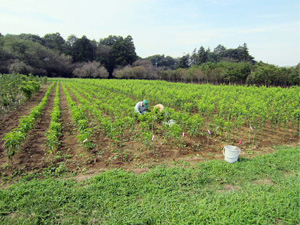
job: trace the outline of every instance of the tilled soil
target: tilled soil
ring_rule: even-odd
[[[16,156],[14,160],[14,164],[16,168],[20,167],[20,169],[27,171],[33,170],[49,166],[48,165],[48,161],[47,163],[45,159],[47,156],[47,152],[46,154],[47,148],[46,143],[47,139],[45,135],[50,126],[51,116],[51,111],[53,107],[54,100],[55,94],[55,87],[53,88],[46,106],[42,113],[42,115],[37,119],[35,127],[33,130],[29,131],[28,135],[22,147],[22,149]]]
[[[4,143],[3,138],[5,134],[10,132],[19,125],[19,119],[23,116],[29,115],[31,111],[31,109],[38,105],[41,101],[50,85],[46,85],[44,86],[43,86],[39,92],[38,92],[30,99],[23,104],[19,106],[14,110],[0,118],[0,166],[4,165],[8,163],[6,152],[4,148]],[[1,167],[0,167],[0,171],[1,171]]]
[[[175,141],[161,137],[157,137],[151,142],[145,145],[146,142],[132,138],[132,134],[129,130],[125,135],[124,141],[120,142],[115,141],[106,136],[95,118],[88,113],[89,123],[94,130],[94,134],[92,140],[95,145],[94,149],[84,149],[78,141],[76,137],[79,133],[73,121],[70,107],[68,105],[66,97],[60,83],[60,106],[62,113],[61,121],[63,126],[62,136],[60,138],[61,144],[55,155],[50,155],[47,151],[45,132],[49,129],[50,119],[55,93],[54,87],[46,107],[38,120],[34,129],[30,131],[28,136],[21,150],[14,158],[12,162],[7,161],[6,151],[3,146],[4,143],[2,139],[6,133],[18,126],[21,116],[28,115],[31,109],[40,103],[49,85],[45,86],[35,95],[31,99],[14,111],[4,116],[0,121],[0,138],[1,142],[0,151],[0,177],[7,177],[14,174],[16,170],[27,173],[38,171],[50,166],[56,166],[61,163],[66,167],[68,171],[79,175],[81,181],[85,176],[89,177],[93,174],[113,168],[121,168],[138,173],[146,172],[150,168],[159,164],[172,165],[176,165],[180,164],[185,165],[212,159],[224,159],[222,148],[227,145],[234,145],[239,146],[242,150],[241,156],[250,158],[255,155],[269,153],[274,151],[273,146],[284,145],[297,146],[299,143],[299,137],[296,130],[284,128],[277,128],[267,127],[256,138],[255,143],[253,131],[245,127],[231,132],[226,140],[214,134],[196,137],[190,136],[187,130],[185,135]],[[74,101],[79,103],[75,96],[71,94]],[[136,129],[140,129],[137,124]]]
[[[60,91],[60,106],[62,114],[61,121],[63,126],[63,130],[61,138],[61,144],[58,151],[62,157],[58,161],[65,161],[67,166],[71,171],[76,172],[80,171],[83,165],[87,164],[91,155],[88,151],[83,150],[81,145],[77,141],[76,137],[79,133],[77,130],[73,120],[71,110],[69,106],[65,95],[61,86]]]

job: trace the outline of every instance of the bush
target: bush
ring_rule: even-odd
[[[36,81],[23,81],[23,84],[20,89],[22,91],[26,98],[27,99],[31,98],[32,95],[36,92],[40,90],[40,83]]]

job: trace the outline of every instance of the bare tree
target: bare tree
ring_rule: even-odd
[[[33,68],[30,66],[24,63],[24,62],[17,59],[13,61],[8,67],[9,72],[11,73],[28,74],[32,72],[33,72]]]
[[[107,71],[99,62],[93,61],[94,62],[89,62],[81,64],[81,66],[73,70],[73,74],[77,77],[84,78],[106,78],[108,77],[108,73]]]

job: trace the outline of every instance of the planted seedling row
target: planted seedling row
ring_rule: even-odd
[[[56,94],[54,100],[54,104],[53,108],[51,112],[51,119],[49,129],[46,133],[47,141],[47,145],[49,149],[48,149],[50,154],[55,154],[60,144],[59,137],[61,136],[62,128],[61,118],[60,101],[60,87],[59,82],[56,87]]]
[[[7,151],[7,157],[10,159],[19,151],[21,147],[27,136],[28,132],[34,128],[37,119],[41,116],[42,112],[46,105],[49,99],[52,90],[55,84],[55,81],[48,89],[45,95],[40,104],[32,109],[30,114],[27,116],[22,117],[20,120],[19,126],[10,132],[5,135],[3,139],[5,142],[4,146]]]
[[[73,119],[80,134],[76,137],[79,143],[81,143],[86,149],[90,149],[94,147],[94,145],[92,142],[91,138],[93,134],[93,130],[89,127],[87,114],[86,116],[85,112],[85,108],[73,101],[71,96],[64,83],[63,83],[62,87],[67,100],[69,106],[71,110],[72,116]]]
[[[130,124],[128,120],[126,120],[119,118],[115,118],[113,119],[109,116],[104,113],[99,106],[99,102],[95,99],[88,93],[86,92],[82,89],[80,89],[80,95],[78,91],[73,88],[75,87],[71,87],[71,90],[74,95],[77,99],[88,112],[98,121],[101,126],[100,128],[104,131],[107,136],[115,141],[118,141],[124,137],[125,129],[129,129]],[[131,120],[131,124],[134,123],[134,118],[130,118]],[[90,89],[89,92],[91,92]]]

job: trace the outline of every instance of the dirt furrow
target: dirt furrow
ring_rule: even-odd
[[[1,140],[2,138],[6,133],[10,132],[13,128],[17,127],[19,123],[19,119],[23,116],[27,115],[30,113],[31,109],[38,105],[41,101],[50,85],[51,84],[46,84],[48,85],[43,86],[40,91],[35,94],[34,96],[24,103],[16,108],[16,109],[12,111],[0,118],[0,136]]]
[[[34,129],[30,131],[21,150],[16,156],[14,160],[15,163],[20,169],[28,171],[41,168],[47,165],[45,158],[47,157],[46,150],[47,148],[46,143],[47,139],[45,135],[49,127],[51,119],[51,112],[53,108],[54,99],[55,95],[55,87],[54,87],[49,98],[46,106],[42,113],[42,115],[37,119],[36,124]]]
[[[73,120],[72,119],[72,114],[65,95],[63,91],[62,86],[60,89],[60,106],[62,113],[61,121],[63,126],[63,130],[61,140],[61,145],[59,149],[61,155],[65,158],[66,166],[73,172],[80,172],[77,170],[82,169],[82,165],[88,164],[91,160],[91,154],[86,150],[82,148],[76,137],[79,133],[77,130]]]
[[[40,103],[50,85],[51,84],[49,84],[42,86],[40,91],[36,93],[33,97],[18,107],[1,118],[0,119],[0,166],[4,165],[7,161],[6,151],[4,148],[4,141],[2,140],[5,135],[5,134],[10,132],[19,125],[19,119],[23,116],[29,115],[32,109]]]
[[[89,127],[93,129],[92,141],[96,146],[92,149],[88,150],[84,149],[83,151],[87,159],[84,164],[86,169],[97,171],[105,169],[114,167],[115,168],[120,168],[125,163],[117,157],[114,158],[114,151],[119,151],[119,147],[115,144],[113,144],[113,140],[108,137],[100,127],[99,123],[95,116],[88,111],[86,111],[89,122]],[[79,104],[80,102],[71,90],[71,88],[67,87],[70,93],[72,100]],[[78,92],[83,98],[87,99],[79,90]]]
[[[89,150],[89,153],[93,153],[94,154],[89,154],[90,160],[88,160],[89,164],[94,167],[99,168],[104,168],[109,167],[109,163],[108,160],[112,155],[111,150],[111,143],[113,142],[105,133],[100,127],[101,126],[97,118],[91,113],[87,110],[86,112],[89,122],[89,127],[93,129],[93,132],[92,141],[95,145],[94,149]],[[67,89],[68,89],[71,96],[72,100],[76,102],[76,104],[80,104],[80,102],[71,90],[71,89],[68,85]],[[81,92],[77,90],[77,91],[81,97],[87,100],[88,100]]]

